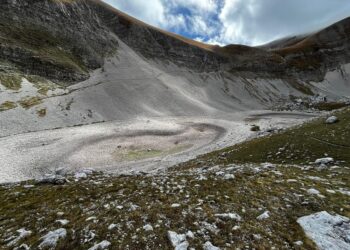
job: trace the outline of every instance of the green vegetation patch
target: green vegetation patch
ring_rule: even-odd
[[[40,109],[36,111],[38,116],[41,117],[45,117],[47,112],[46,108],[42,108],[44,109]]]
[[[178,153],[187,149],[193,146],[194,145],[189,144],[187,145],[176,145],[175,147],[168,149],[163,150],[155,149],[154,149],[132,150],[132,149],[125,151],[120,152],[119,153],[120,149],[117,149],[114,154],[114,157],[123,161],[135,161],[139,160],[152,158],[164,156]]]
[[[22,99],[19,103],[23,108],[28,109],[34,106],[38,105],[42,103],[42,99],[38,97],[27,97],[29,98]]]
[[[258,163],[265,162],[295,164],[308,164],[319,158],[327,156],[333,157],[337,161],[342,161],[348,165],[350,164],[350,108],[334,114],[341,120],[335,124],[326,124],[324,117],[315,120],[297,127],[289,129],[279,133],[255,139],[215,152],[203,156],[198,159],[206,160],[210,159],[216,163],[251,162]],[[224,154],[226,157],[219,157]]]
[[[343,108],[349,106],[350,106],[350,105],[346,103],[336,102],[320,102],[322,103],[313,104],[312,107],[318,110],[325,111],[331,111]]]
[[[79,73],[86,73],[88,71],[83,61],[69,50],[64,48],[70,48],[68,42],[52,34],[43,27],[38,27],[14,23],[8,24],[4,22],[0,22],[0,42],[12,46],[16,45],[17,46],[24,49],[33,54],[33,57],[37,57],[50,64],[53,64],[63,68],[75,71]]]
[[[27,74],[26,79],[30,82],[38,89],[38,93],[46,96],[48,91],[50,90],[53,91],[57,89],[57,88],[61,88],[61,86],[46,79],[42,77],[34,75],[28,75]]]
[[[13,102],[9,101],[7,101],[1,104],[0,105],[0,112],[3,111],[5,111],[16,108],[17,106],[17,104]]]
[[[0,84],[4,86],[9,89],[14,90],[19,90],[21,87],[22,78],[20,75],[12,73],[0,73]]]

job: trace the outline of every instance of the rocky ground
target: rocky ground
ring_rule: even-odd
[[[14,182],[37,178],[54,172],[58,169],[63,169],[68,173],[87,168],[92,168],[97,171],[106,171],[117,174],[128,174],[139,171],[153,173],[160,169],[165,169],[179,163],[192,159],[201,154],[208,153],[238,143],[251,137],[261,136],[266,130],[272,132],[279,129],[284,129],[293,125],[299,124],[316,116],[311,114],[294,112],[277,112],[255,111],[228,114],[226,117],[220,116],[215,119],[207,117],[191,117],[141,118],[123,122],[115,121],[75,127],[41,131],[10,136],[0,138],[0,157],[2,161],[2,170],[0,174],[0,183]],[[257,133],[251,130],[253,124],[263,131]]]
[[[63,177],[53,176],[40,180],[0,186],[0,195],[2,202],[0,206],[0,238],[3,249],[150,249],[253,249],[315,249],[317,244],[319,248],[326,249],[327,243],[348,247],[350,207],[350,165],[348,140],[349,136],[349,109],[335,114],[338,119],[326,124],[325,117],[298,127],[249,141],[236,146],[206,155],[168,170],[149,175],[141,173],[128,176],[112,176],[87,170]],[[307,135],[311,129],[315,132],[314,137],[320,140],[309,140]],[[259,149],[259,145],[263,146],[268,142],[270,146],[265,151]],[[285,143],[284,138],[290,143],[283,148],[279,145]],[[315,231],[315,228],[323,228],[323,231]],[[336,214],[346,217],[331,217]],[[261,153],[256,155],[254,150]]]

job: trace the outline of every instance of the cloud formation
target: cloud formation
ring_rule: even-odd
[[[280,38],[287,36],[312,32],[331,24],[346,17],[350,16],[350,0],[344,0],[243,0],[133,0],[105,0],[106,2],[123,11],[135,17],[155,26],[178,33],[187,37],[201,41],[223,45],[235,43],[237,44],[258,45]]]

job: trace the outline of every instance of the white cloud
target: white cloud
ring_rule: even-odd
[[[174,7],[183,7],[188,9],[192,11],[192,12],[203,13],[214,13],[217,11],[219,4],[220,1],[214,0],[170,0],[171,4]]]
[[[235,43],[252,44],[254,45],[263,43],[286,36],[314,31],[343,18],[350,14],[350,1],[346,0],[287,0],[225,0],[224,4],[219,14],[219,18],[224,28],[220,32],[214,39],[222,43]]]
[[[350,0],[146,0],[104,0],[119,9],[143,21],[158,27],[172,31],[207,42],[221,45],[226,44],[237,43],[251,45],[261,44],[281,37],[313,31],[346,17],[350,14]]]
[[[167,27],[163,25],[168,21],[165,17],[165,7],[161,0],[146,0],[148,1],[142,0],[106,0],[104,1],[120,10],[129,14],[145,22],[155,26],[162,27]]]

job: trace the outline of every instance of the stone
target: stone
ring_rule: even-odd
[[[46,235],[41,238],[42,240],[42,241],[39,246],[40,250],[42,248],[55,248],[57,244],[60,239],[64,239],[67,235],[67,233],[66,229],[62,228],[58,229],[57,230],[48,232]]]
[[[203,250],[220,250],[220,248],[213,245],[211,242],[207,241],[203,246]]]
[[[168,231],[167,236],[172,246],[175,248],[182,243],[186,241],[186,235],[184,234],[177,234],[176,232],[172,231]]]
[[[265,211],[265,212],[257,217],[258,220],[264,220],[269,218],[270,216],[270,212],[269,211]]]
[[[47,184],[58,185],[62,185],[66,183],[67,183],[67,179],[64,177],[60,175],[45,175],[45,176],[37,181],[40,184]]]
[[[319,165],[323,165],[321,164],[325,165],[330,164],[334,162],[334,159],[330,157],[325,157],[327,158],[321,158],[316,160],[315,163],[315,164]]]
[[[233,213],[226,213],[222,214],[215,214],[215,218],[216,217],[223,219],[233,220],[240,221],[242,220],[241,216],[237,215],[239,214]]]
[[[339,122],[339,120],[336,116],[332,116],[328,118],[327,117],[326,122],[328,124],[333,124]]]
[[[297,220],[298,224],[304,229],[305,233],[317,246],[321,250],[341,250],[350,249],[350,219],[346,217],[338,215],[332,215],[325,211],[324,211],[302,217]]]
[[[104,250],[109,248],[111,244],[109,241],[105,240],[101,242],[88,249],[89,250]]]

